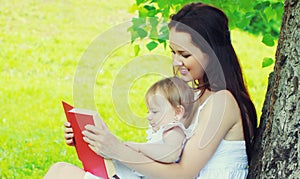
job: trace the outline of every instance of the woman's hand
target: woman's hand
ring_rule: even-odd
[[[64,137],[67,145],[72,146],[74,146],[75,142],[74,144],[74,135],[73,131],[71,127],[71,124],[69,122],[65,122],[64,124],[65,128],[64,133]]]
[[[83,136],[84,141],[88,143],[90,148],[97,154],[108,158],[118,159],[121,154],[122,156],[122,149],[125,145],[118,140],[109,130],[105,123],[100,119],[102,123],[95,126],[91,125],[87,125],[85,126],[86,130],[83,131]]]

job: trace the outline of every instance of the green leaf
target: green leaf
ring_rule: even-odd
[[[271,47],[275,45],[274,39],[272,35],[268,34],[267,34],[263,36],[262,42],[266,45]]]
[[[158,36],[158,40],[160,43],[165,41],[169,39],[169,33],[165,33],[161,34]]]
[[[134,32],[131,33],[131,43],[133,43],[138,37],[139,39],[139,37],[138,33],[134,31]]]
[[[157,0],[158,7],[161,9],[163,9],[167,7],[169,3],[169,1],[163,0]]]
[[[148,1],[146,0],[136,0],[136,4],[139,5],[142,3]]]
[[[226,4],[221,2],[222,5],[228,5],[223,8],[225,8],[236,7],[235,9],[238,9],[238,11],[245,10],[245,12],[249,12],[251,10],[255,3],[255,1],[243,0],[237,0],[239,1],[234,1]]]
[[[128,28],[128,30],[131,34],[131,43],[133,43],[139,36],[139,34],[135,31],[133,27],[132,26]]]
[[[271,6],[273,10],[273,11],[276,15],[276,19],[280,19],[281,20],[283,13],[284,8],[284,4],[282,2],[278,2],[276,3],[272,3]]]
[[[158,18],[156,17],[151,17],[150,16],[149,21],[151,25],[151,26],[156,28],[156,26],[157,26],[159,22],[158,23]]]
[[[139,9],[137,5],[138,4],[133,4],[128,10],[128,12],[133,14],[133,12],[134,14],[136,10],[137,11]]]
[[[250,23],[252,16],[248,14],[245,14],[244,17],[240,18],[237,20],[235,25],[239,28],[243,29],[250,24]]]
[[[152,27],[152,28],[150,32],[149,38],[154,40],[158,39],[158,34],[157,29]]]
[[[141,28],[146,26],[146,18],[132,18],[133,26],[133,28]]]
[[[154,17],[159,11],[153,6],[148,5],[144,5],[144,6],[139,8],[139,17]]]
[[[254,16],[255,16],[254,12],[248,12],[244,14],[235,21],[235,26],[239,28],[244,29],[248,26],[250,25],[251,20],[253,17]],[[236,15],[239,12],[235,12]]]
[[[158,12],[155,8],[155,10],[152,10],[148,11],[147,16],[150,17],[155,17],[156,15],[157,13],[158,15],[159,10]]]
[[[182,0],[172,0],[172,2],[174,5],[179,4],[184,4],[184,1]]]
[[[158,41],[161,43],[169,39],[169,30],[167,24],[164,25],[164,27],[163,25],[159,31],[160,33],[158,37]]]
[[[141,28],[136,28],[138,29],[135,29],[141,39],[145,38],[147,36],[148,32],[145,30]]]
[[[150,42],[146,45],[146,46],[149,51],[151,51],[157,47],[158,43],[157,43],[153,41],[152,41]]]
[[[153,6],[148,5],[144,5],[144,8],[148,10],[148,11],[155,10],[157,9]]]
[[[168,7],[162,10],[162,17],[169,20],[170,14],[170,7]]]
[[[260,3],[259,3],[254,6],[254,10],[257,10],[261,11],[265,9],[266,7],[270,6],[270,2],[269,1],[265,1]]]
[[[165,25],[164,23],[159,31],[161,33],[168,33],[169,31],[168,25],[166,22]]]
[[[152,40],[157,39],[158,39],[158,37],[157,26],[159,22],[158,23],[158,18],[156,17],[150,17],[149,20],[151,27],[149,38],[154,39]]]
[[[281,8],[285,5],[281,2],[275,2],[277,3],[272,3],[271,5],[272,9],[280,9],[278,10],[283,9]]]
[[[262,68],[268,67],[269,66],[273,64],[274,62],[273,58],[267,57],[266,56],[263,60],[262,64]]]
[[[266,17],[268,22],[269,22],[276,17],[276,13],[275,13],[274,9],[270,8],[272,7],[267,7],[264,12],[265,12]]]
[[[143,7],[140,7],[138,11],[139,17],[140,17],[144,18],[148,16],[148,10]]]
[[[165,41],[163,43],[165,51],[167,47],[167,42]]]
[[[135,45],[134,48],[134,55],[137,56],[139,54],[140,50],[140,46],[139,45]]]

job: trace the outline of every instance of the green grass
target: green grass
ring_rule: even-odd
[[[128,20],[133,16],[127,11],[134,0],[123,0],[118,3],[111,3],[104,1],[87,1],[83,2],[61,1],[14,1],[0,1],[0,119],[0,159],[1,163],[0,172],[0,178],[41,178],[52,164],[58,161],[66,161],[80,166],[74,148],[65,146],[63,136],[63,123],[65,119],[60,100],[64,100],[73,103],[73,80],[77,64],[88,46],[98,35],[120,23]],[[95,99],[98,110],[115,134],[122,140],[128,140],[143,141],[145,137],[145,129],[128,125],[119,119],[114,109],[111,92],[114,80],[125,65],[135,58],[132,46],[127,44],[113,51],[107,59],[96,79],[95,86]],[[269,56],[273,57],[275,53],[275,48],[269,48],[260,43],[261,37],[256,37],[237,30],[232,30],[232,39],[241,62],[249,90],[257,108],[259,115],[265,95],[268,74],[273,67],[261,68],[261,64],[263,57]],[[145,115],[144,92],[152,83],[158,79],[158,74],[138,79],[133,84],[125,80],[116,87],[121,87],[128,84],[132,85],[128,94],[130,106],[133,112],[142,117]],[[158,49],[148,53],[144,48],[141,54],[158,54],[170,56],[169,51]]]

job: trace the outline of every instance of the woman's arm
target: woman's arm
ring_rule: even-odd
[[[183,142],[185,138],[185,135],[181,128],[177,127],[175,127],[163,133],[163,143],[136,143],[130,142],[124,144],[132,148],[138,152],[140,152],[152,159],[156,161],[162,162],[165,163],[172,163],[176,161],[179,157],[181,153],[182,147]]]
[[[205,165],[212,156],[216,150],[221,141],[226,135],[233,125],[237,123],[240,119],[240,111],[234,97],[226,90],[218,92],[212,97],[201,111],[199,118],[199,123],[195,132],[195,133],[186,144],[183,154],[179,163],[165,164],[156,162],[136,151],[128,147],[122,143],[112,134],[104,123],[100,127],[86,126],[87,131],[84,132],[87,142],[90,143],[91,148],[98,154],[111,157],[112,158],[120,161],[131,168],[147,176],[155,178],[194,178]]]

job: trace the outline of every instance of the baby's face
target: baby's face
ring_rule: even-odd
[[[153,95],[148,96],[147,100],[146,98],[147,103],[148,113],[147,118],[154,131],[157,131],[160,127],[164,125],[175,121],[175,110],[164,96],[158,92]]]

